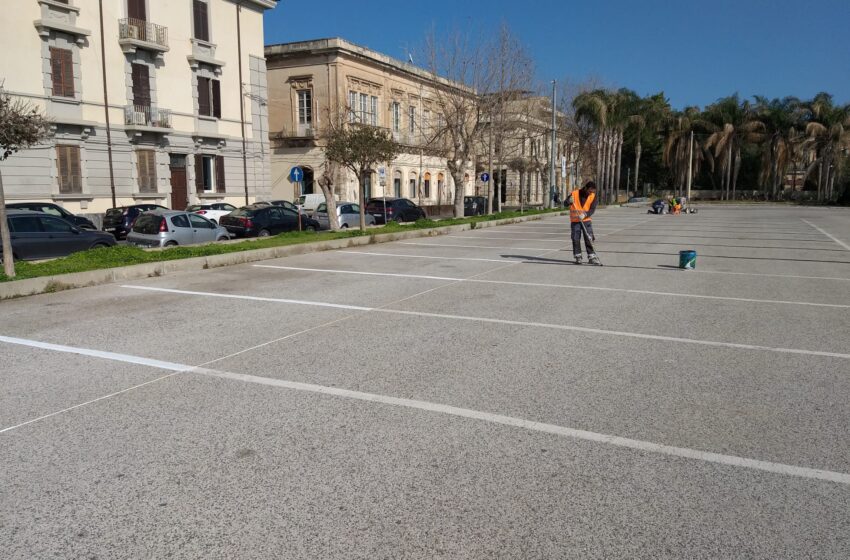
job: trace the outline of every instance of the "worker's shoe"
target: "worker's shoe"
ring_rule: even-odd
[[[576,264],[581,265],[582,263],[582,255],[574,255],[575,263]]]
[[[598,257],[594,254],[588,256],[588,260],[589,264],[593,265],[597,265],[601,266],[601,262]]]

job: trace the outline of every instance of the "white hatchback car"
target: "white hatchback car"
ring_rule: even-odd
[[[218,224],[221,218],[237,209],[235,206],[227,203],[206,203],[191,205],[185,211],[201,215],[214,223]]]
[[[337,203],[336,207],[340,228],[344,229],[359,227],[360,208],[358,204],[346,201]],[[313,214],[312,218],[318,222],[322,229],[330,229],[329,217],[326,203],[322,202]],[[366,226],[376,225],[375,217],[370,214],[365,214]]]

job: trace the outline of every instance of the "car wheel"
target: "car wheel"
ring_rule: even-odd
[[[217,238],[217,242],[227,241],[230,239],[227,237],[222,237],[224,236]]]
[[[349,227],[347,223],[345,223],[340,226],[340,229],[348,229],[348,227]]]
[[[271,232],[270,231],[266,229],[259,230],[258,237],[269,237],[271,236]]]
[[[165,247],[174,247],[178,246],[178,243],[174,241],[168,241],[165,245]]]
[[[109,246],[108,244],[100,242],[93,244],[90,248],[90,250],[108,248]]]
[[[315,232],[317,231],[314,225],[309,225],[304,228],[306,232]]]
[[[397,216],[394,221],[399,224],[402,224],[403,222],[404,221],[402,216]]]

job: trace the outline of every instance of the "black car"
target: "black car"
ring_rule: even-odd
[[[116,239],[124,239],[130,231],[133,223],[138,216],[143,212],[154,210],[169,210],[162,206],[154,204],[139,204],[128,206],[108,209],[104,218],[103,230],[113,234]]]
[[[290,209],[294,211],[300,212],[300,208],[292,202],[285,200],[274,200],[269,203],[274,206],[279,206]]]
[[[387,197],[385,198],[375,198],[371,199],[367,202],[365,212],[374,216],[377,223],[381,223],[385,224],[389,221],[403,222],[408,221],[414,221],[426,218],[426,214],[424,210],[408,199]],[[383,213],[386,207],[386,215]]]
[[[81,229],[56,216],[41,212],[22,210],[10,210],[7,215],[10,232],[10,238],[14,260],[36,260],[66,256],[76,252],[116,245],[116,240],[112,235],[101,232]]]
[[[240,208],[221,218],[220,225],[225,227],[230,233],[238,237],[266,237],[284,232],[299,231],[299,212],[284,207],[255,204]],[[300,225],[302,230],[311,231],[318,231],[320,227],[317,221],[302,214],[300,218]]]
[[[79,228],[87,230],[97,230],[95,224],[86,217],[74,215],[59,205],[51,203],[35,202],[22,202],[18,203],[10,203],[6,205],[8,209],[26,210],[43,213],[60,217]]]
[[[483,215],[486,213],[487,205],[487,198],[480,196],[466,196],[464,199],[464,216],[470,216]]]

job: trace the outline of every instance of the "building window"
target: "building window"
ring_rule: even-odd
[[[128,18],[140,21],[147,21],[146,12],[146,0],[128,0],[127,4],[128,8]]]
[[[374,96],[371,97],[370,114],[370,121],[369,121],[372,126],[378,126],[378,98]]]
[[[52,95],[60,97],[75,97],[74,79],[73,70],[73,59],[72,50],[50,47],[52,82]]]
[[[80,156],[80,148],[77,146],[57,145],[56,149],[59,192],[65,194],[82,193],[82,180]]]
[[[358,115],[359,119],[359,122],[364,123],[368,122],[367,117],[369,105],[369,95],[361,93],[359,96],[360,102],[360,106]]]
[[[139,192],[144,193],[153,193],[157,192],[156,157],[156,152],[153,150],[136,150],[137,159],[138,183]]]
[[[199,40],[208,42],[210,41],[209,24],[208,3],[202,0],[193,0],[194,38]]]
[[[302,125],[308,125],[312,124],[312,90],[300,90],[297,92],[298,98],[298,122]]]
[[[198,97],[199,115],[221,118],[221,90],[219,80],[198,76]]]
[[[353,123],[357,121],[357,93],[354,91],[349,91],[349,105],[348,109],[349,113],[349,120]]]
[[[423,194],[424,198],[428,199],[431,195],[430,191],[431,183],[431,176],[429,172],[424,175],[423,190]]]
[[[392,107],[392,128],[393,132],[400,132],[400,104],[397,102],[393,102]]]
[[[196,192],[200,193],[209,192],[226,193],[225,180],[224,156],[215,156],[211,155],[197,154],[195,157],[195,178]]]
[[[408,114],[409,122],[409,133],[416,133],[416,107],[410,105]]]
[[[133,102],[136,110],[141,111],[151,106],[151,97],[150,86],[149,67],[145,64],[134,63],[131,65]]]
[[[415,198],[418,196],[416,195],[417,191],[416,178],[412,178],[410,179],[409,180],[409,194],[410,198]]]

